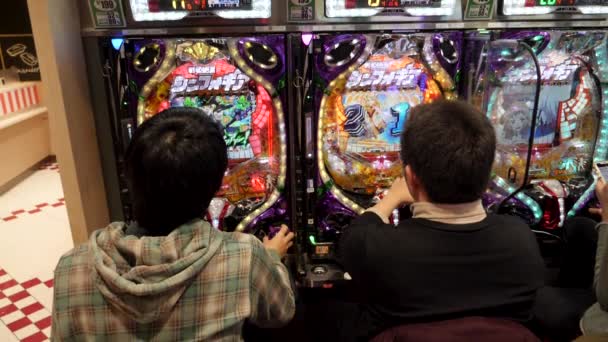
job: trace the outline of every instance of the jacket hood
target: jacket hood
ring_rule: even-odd
[[[170,313],[186,289],[220,248],[223,239],[213,238],[218,233],[206,221],[196,220],[174,229],[168,236],[153,237],[147,236],[139,237],[125,234],[127,229],[124,223],[113,223],[108,227],[93,233],[90,241],[97,277],[96,285],[109,304],[139,323],[150,323],[158,320]]]

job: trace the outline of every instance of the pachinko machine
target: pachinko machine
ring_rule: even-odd
[[[333,263],[341,232],[347,228],[352,219],[377,202],[395,179],[404,173],[400,157],[400,137],[411,109],[418,105],[441,99],[457,99],[457,79],[460,68],[462,34],[458,32],[391,34],[318,34],[300,43],[311,52],[308,62],[311,69],[312,88],[308,97],[311,101],[305,119],[304,143],[308,175],[307,188],[308,199],[306,252],[311,275],[309,286],[324,285],[331,279],[340,279],[344,273]],[[396,211],[392,217],[393,224],[398,222],[400,214]]]
[[[207,214],[209,220],[217,229],[244,231],[256,226],[261,221],[268,221],[263,225],[272,225],[273,221],[286,221],[285,199],[281,191],[285,186],[287,163],[287,135],[282,101],[276,86],[284,76],[285,65],[283,36],[199,39],[129,39],[125,46],[130,83],[139,90],[130,101],[137,102],[137,124],[170,107],[189,107],[200,108],[204,114],[212,117],[224,127],[224,139],[227,145],[229,165],[220,191],[212,201]]]
[[[471,101],[481,107],[495,126],[497,138],[497,149],[492,185],[485,202],[490,210],[511,212],[524,218],[533,227],[559,236],[565,220],[582,212],[588,205],[592,197],[595,183],[591,172],[594,161],[605,160],[607,156],[608,116],[602,80],[605,76],[606,33],[601,31],[571,31],[550,30],[544,31],[495,32],[489,33],[471,33],[470,48],[480,58],[467,60],[469,86],[466,90]]]
[[[200,214],[219,230],[248,232],[260,237],[273,234],[283,224],[294,225],[292,203],[295,191],[288,190],[291,167],[289,138],[292,134],[286,100],[286,82],[287,58],[285,48],[285,34],[258,33],[279,19],[269,19],[277,10],[270,0],[245,0],[215,1],[125,0],[126,29],[118,34],[86,39],[85,44],[90,65],[100,65],[104,73],[91,73],[91,84],[106,84],[106,99],[94,99],[101,103],[105,100],[110,106],[99,105],[97,117],[100,133],[99,137],[113,219],[131,219],[130,200],[122,174],[124,153],[133,132],[141,123],[168,108],[191,107],[200,109],[201,114],[214,118],[224,128],[224,139],[228,148],[228,167],[220,190],[212,201],[206,213]],[[248,33],[226,33],[234,25],[248,25]],[[168,29],[175,30],[174,34],[166,33]]]

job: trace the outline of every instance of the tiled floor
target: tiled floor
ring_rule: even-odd
[[[65,207],[58,166],[54,163],[48,163],[10,190],[0,195],[0,341],[26,341],[31,342],[47,340],[50,335],[52,300],[53,270],[61,255],[73,247],[67,212]]]

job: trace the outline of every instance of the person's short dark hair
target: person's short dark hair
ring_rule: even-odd
[[[413,108],[406,123],[401,139],[401,157],[404,165],[409,165],[422,184],[432,202],[451,204],[471,202],[480,199],[488,185],[495,154],[496,140],[494,129],[488,118],[468,103],[455,101],[439,101],[432,103]]]
[[[214,195],[220,189],[228,161],[226,144],[224,140],[222,127],[209,116],[196,108],[172,108],[162,112],[146,121],[137,129],[127,150],[125,164],[126,176],[133,203],[133,216],[140,226],[157,235],[164,235],[181,225],[193,219],[202,217]]]

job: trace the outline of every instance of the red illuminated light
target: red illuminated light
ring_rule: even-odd
[[[545,229],[552,230],[558,228],[560,221],[560,209],[559,205],[558,198],[553,196],[547,196],[543,202],[544,211],[543,212],[542,227]]]
[[[251,185],[253,192],[260,193],[265,192],[266,188],[265,182],[263,178],[261,176],[257,175],[253,175],[251,178]]]
[[[560,223],[560,209],[559,200],[557,194],[547,186],[545,184],[541,184],[541,188],[544,190],[545,194],[542,207],[544,208],[542,220],[541,224],[544,229],[551,230],[558,228]]]
[[[149,11],[153,13],[156,12],[160,12],[160,5],[159,0],[148,0],[148,7]]]

